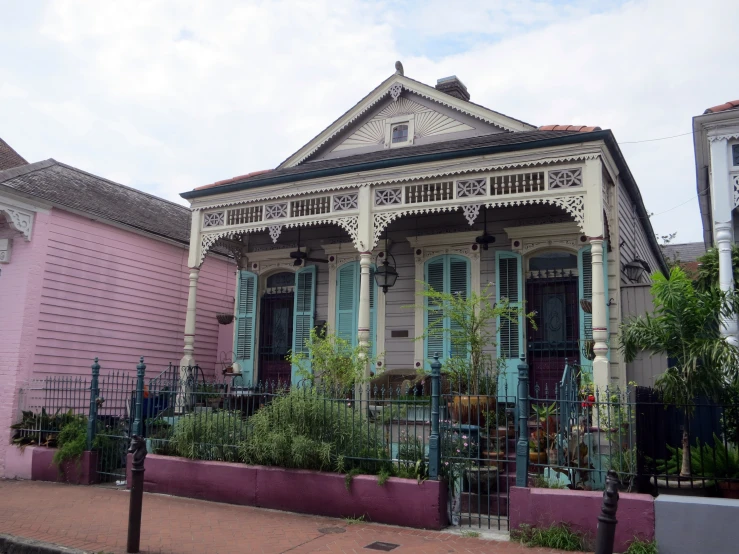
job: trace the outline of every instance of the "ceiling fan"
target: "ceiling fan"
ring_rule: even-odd
[[[290,252],[290,258],[294,259],[293,266],[300,266],[304,264],[304,262],[309,261],[316,263],[328,263],[328,259],[313,258],[308,256],[307,248],[305,252],[300,250],[300,226],[298,228],[297,250],[293,252]]]
[[[476,237],[475,242],[481,246],[483,250],[487,251],[490,244],[494,243],[496,239],[493,235],[488,234],[487,229],[487,209],[483,205],[484,223],[484,229],[482,235]]]

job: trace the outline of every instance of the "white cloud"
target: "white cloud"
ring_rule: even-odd
[[[423,3],[343,1],[237,2],[202,3],[198,1],[97,3],[70,0],[17,9],[17,17],[0,21],[0,49],[6,53],[0,75],[0,135],[31,160],[53,157],[105,177],[119,176],[125,183],[177,200],[179,192],[202,184],[277,165],[393,72],[393,61],[401,59],[409,76],[433,85],[438,77],[456,74],[467,84],[474,101],[534,124],[585,123],[613,129],[617,138],[626,142],[690,132],[691,118],[709,106],[739,97],[739,76],[732,69],[739,41],[733,28],[729,1],[672,1],[607,2],[594,8],[591,2],[480,2],[449,11],[449,3],[433,0]],[[622,147],[649,210],[658,213],[694,196],[695,186],[691,136]],[[697,201],[653,218],[658,234],[678,230],[678,241],[701,239]]]

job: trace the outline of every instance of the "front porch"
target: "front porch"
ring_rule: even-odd
[[[485,292],[536,312],[536,326],[504,321],[500,326],[498,345],[490,353],[507,361],[498,386],[513,396],[519,360],[525,356],[532,368],[532,382],[545,390],[560,380],[566,360],[594,370],[594,379],[605,387],[610,377],[608,354],[609,315],[605,292],[608,288],[606,211],[602,199],[610,187],[598,160],[563,165],[551,164],[538,171],[489,171],[454,179],[408,180],[406,184],[376,183],[350,189],[334,185],[333,192],[307,194],[309,186],[296,184],[293,194],[265,194],[258,201],[251,190],[225,200],[215,195],[194,207],[190,261],[192,267],[188,325],[194,325],[198,264],[215,244],[231,249],[240,267],[236,294],[233,361],[244,387],[271,381],[297,381],[296,371],[284,358],[290,350],[303,351],[311,328],[327,328],[353,345],[364,344],[376,359],[366,376],[382,372],[410,376],[427,369],[432,355],[438,351],[443,359],[451,354],[449,345],[419,340],[427,324],[419,295],[425,283],[450,293]],[[376,284],[373,271],[387,260],[399,273],[395,284],[384,294]],[[186,330],[183,366],[194,364],[191,326]]]

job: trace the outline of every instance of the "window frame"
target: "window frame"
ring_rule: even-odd
[[[385,119],[385,144],[386,148],[397,148],[412,145],[414,141],[415,125],[415,114],[409,114],[405,115],[397,116]],[[406,141],[392,143],[392,137],[393,129],[399,125],[408,125],[408,134]]]

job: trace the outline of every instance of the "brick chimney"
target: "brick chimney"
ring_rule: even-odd
[[[440,91],[465,101],[470,101],[470,95],[465,85],[455,75],[443,78],[437,80],[436,89]]]

